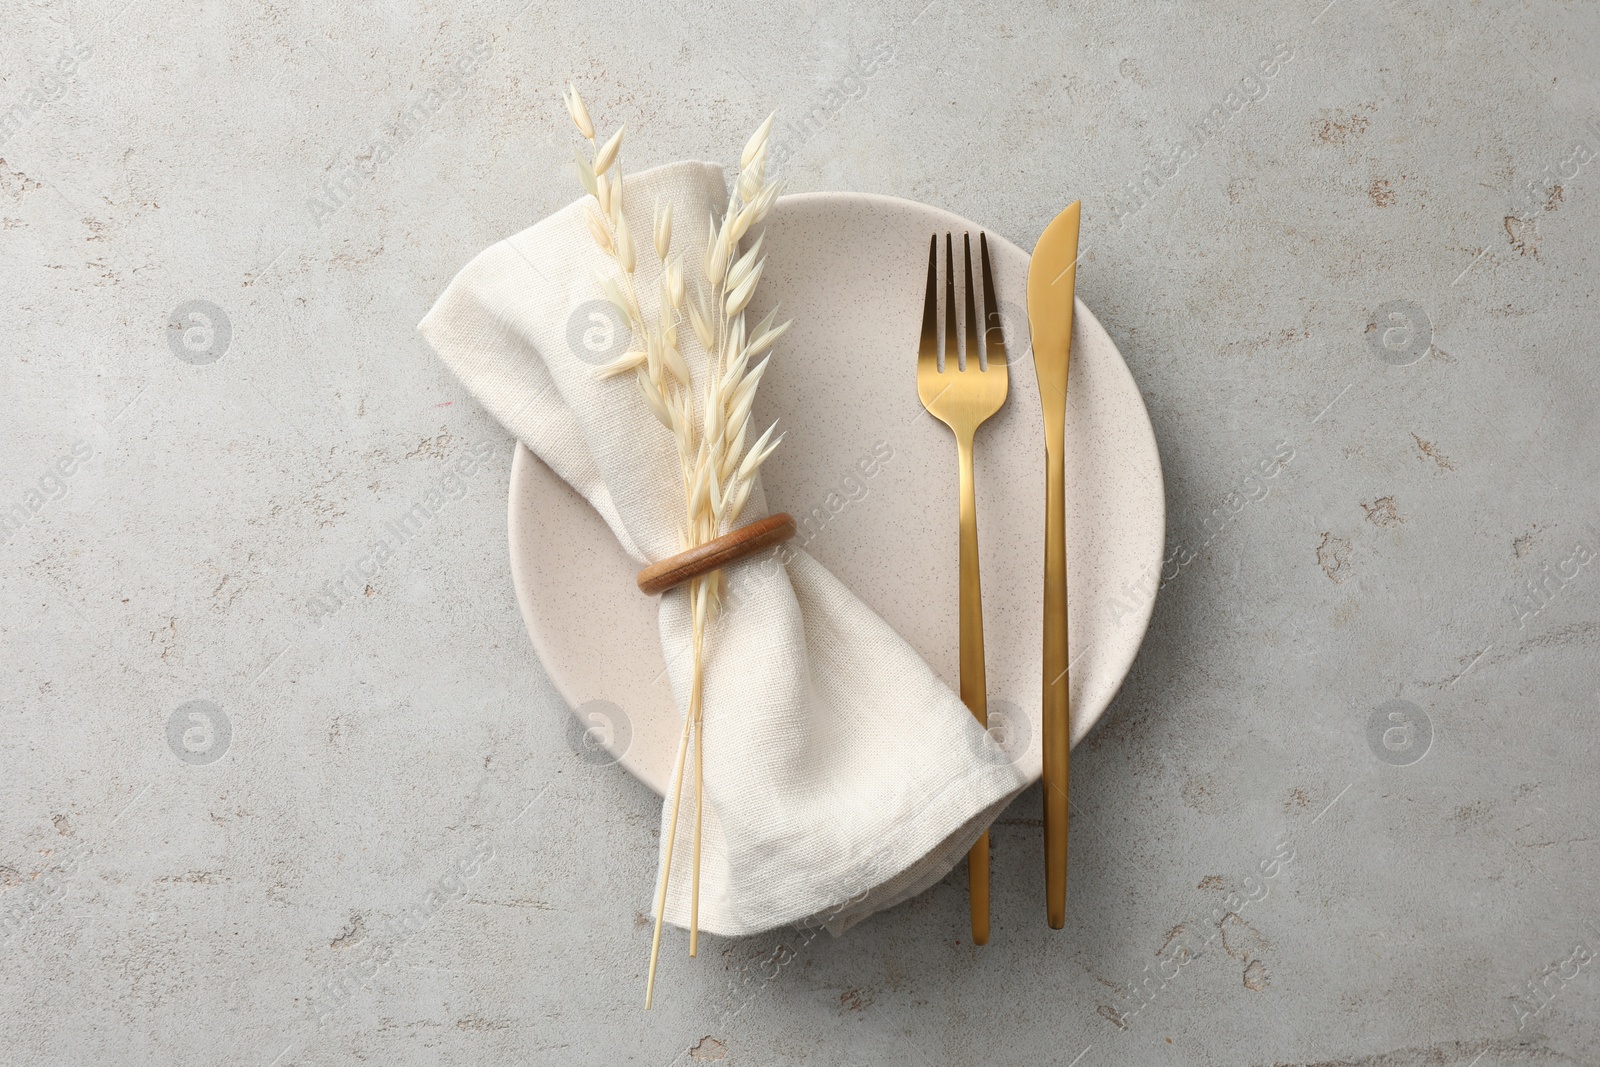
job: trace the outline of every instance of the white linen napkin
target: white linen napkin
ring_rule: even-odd
[[[705,799],[699,920],[707,932],[744,936],[792,923],[825,926],[836,934],[867,915],[919,893],[947,873],[1026,781],[1003,752],[906,641],[806,553],[789,546],[787,567],[761,556],[727,568],[731,603],[708,634],[703,706]],[[588,352],[575,352],[568,323],[603,294],[596,278],[617,276],[617,267],[593,244],[580,200],[479,254],[455,277],[418,329],[486,409],[597,509],[628,554],[643,565],[676,553],[685,504],[672,438],[649,411],[632,374],[601,380]],[[675,238],[692,285],[705,258],[704,219],[728,200],[721,166],[684,161],[626,178],[626,213],[633,234],[649,235],[656,203],[673,206]],[[689,600],[683,586],[660,599],[660,639],[680,713],[687,706],[692,657]],[[694,797],[685,785],[665,920],[687,927]],[[650,314],[660,268],[644,239],[635,278]],[[708,359],[692,331],[682,329],[679,344],[698,384]],[[758,484],[740,520],[742,525],[770,513]],[[809,427],[795,425],[783,447],[802,447]],[[646,655],[645,649],[596,649],[597,655]],[[655,885],[637,888],[654,911]],[[663,805],[662,851],[666,855],[668,806]]]

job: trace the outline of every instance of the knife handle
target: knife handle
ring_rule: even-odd
[[[1047,427],[1047,459],[1043,665],[1042,748],[1047,921],[1050,928],[1059,930],[1065,926],[1065,905],[1068,841],[1070,722],[1068,666],[1068,611],[1065,536],[1064,425]]]
[[[960,491],[959,538],[959,588],[960,696],[980,725],[987,726],[985,661],[978,547],[972,434],[957,433]],[[972,935],[975,945],[985,945],[989,939],[990,902],[989,840],[986,831],[969,851],[968,864]]]

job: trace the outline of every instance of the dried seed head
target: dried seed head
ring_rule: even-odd
[[[625,129],[625,124],[597,151],[593,166],[594,172],[598,175],[606,173],[616,159],[622,140]]]
[[[777,426],[776,421],[751,447],[735,475],[735,479],[741,482],[748,482],[766,459],[782,440],[782,434],[775,440],[768,442]]]
[[[758,219],[757,211],[758,201],[744,205],[734,220],[732,231],[732,238],[735,242],[740,241]]]
[[[739,314],[729,319],[729,327],[727,335],[728,351],[735,354],[735,360],[743,346],[746,328],[744,314]],[[735,373],[731,368],[728,375],[733,378],[742,373],[742,367]]]
[[[685,303],[685,284],[681,262],[675,259],[668,262],[665,272],[670,303],[675,308],[682,309]]]
[[[757,154],[765,145],[775,118],[775,111],[761,124],[748,141],[741,155],[741,169],[748,167]]]
[[[585,160],[581,154],[575,152],[575,163],[580,182],[585,190],[592,196],[597,195],[597,190],[595,177],[589,162]]]
[[[741,254],[738,244],[768,214],[779,188],[764,179],[772,120],[770,116],[746,145],[737,182],[724,212],[709,215],[704,280],[688,294],[682,257],[671,253],[672,204],[657,202],[652,211],[652,239],[661,267],[655,316],[647,320],[636,296],[637,250],[625,211],[623,173],[618,163],[623,128],[595,150],[593,161],[578,160],[579,179],[597,204],[584,215],[596,244],[621,266],[621,275],[597,278],[604,293],[625,316],[636,344],[621,358],[595,371],[608,378],[633,370],[643,398],[656,419],[672,434],[686,477],[687,516],[682,538],[686,548],[701,544],[734,523],[750,497],[758,468],[778,443],[772,426],[748,451],[745,447],[756,392],[771,356],[762,357],[787,330],[789,322],[774,327],[775,311],[751,327],[744,316],[765,267],[760,234]],[[679,341],[678,325],[685,313],[710,358],[703,382],[694,383]],[[698,581],[693,601],[698,625],[720,602],[716,575]],[[566,99],[580,130],[588,117],[573,87]]]
[[[636,257],[635,248],[627,222],[626,216],[619,212],[617,226],[618,259],[624,271],[630,274],[634,272],[636,264]]]
[[[644,364],[637,367],[636,376],[642,393],[653,414],[667,429],[672,430],[673,424],[671,415]]]
[[[737,259],[727,274],[727,288],[732,289],[737,288],[754,268],[757,262],[764,237],[764,232],[751,246],[748,250]]]
[[[686,386],[690,384],[690,372],[684,357],[674,345],[668,344],[663,344],[662,349],[663,358],[667,369],[679,383]]]
[[[758,168],[752,167],[745,169],[740,173],[737,184],[737,192],[740,200],[747,203],[758,195],[763,184],[763,176]]]
[[[646,360],[646,353],[642,351],[630,351],[615,361],[599,368],[596,373],[599,378],[610,378],[634,369],[642,365]]]
[[[724,519],[729,525],[736,522],[750,494],[752,483],[748,481],[735,481],[736,487],[731,494],[731,499],[724,510]]]
[[[584,213],[592,236],[598,246],[607,254],[614,254],[614,247],[609,233],[604,223],[593,211],[589,210]]]
[[[757,198],[758,212],[758,220],[764,218],[771,208],[775,200],[781,193],[781,181],[769,181],[763,187]]]
[[[733,215],[727,213],[720,228],[713,226],[713,235],[707,246],[706,271],[707,280],[712,287],[718,287],[722,282],[727,268],[732,242],[729,238]]]
[[[710,350],[714,340],[709,321],[709,316],[697,302],[688,302],[688,312],[693,330],[704,348]]]
[[[754,367],[739,383],[733,391],[729,401],[730,411],[736,413],[741,409],[748,410],[770,359],[770,356]]]
[[[757,336],[750,344],[746,350],[747,354],[752,357],[766,350],[786,333],[792,324],[792,320],[786,320],[784,323],[764,331]]]
[[[725,314],[731,317],[740,313],[749,302],[758,283],[764,266],[764,260],[758,262],[745,279],[732,291],[728,295],[725,302]]]
[[[777,313],[778,308],[773,308],[756,324],[750,332],[752,336],[758,338],[770,329]]]
[[[580,132],[587,139],[594,140],[595,132],[587,110],[574,84],[569,81],[568,92],[565,99],[569,113]]]
[[[717,286],[721,284],[725,276],[728,257],[728,243],[719,237],[713,244],[708,253],[708,258],[706,269],[708,282],[713,286]]]
[[[672,206],[669,202],[663,209],[658,202],[655,214],[654,236],[655,246],[659,260],[665,263],[670,249],[671,237]]]
[[[705,412],[704,427],[704,434],[706,442],[720,442],[723,432],[726,413],[720,403],[711,402],[707,404]]]
[[[602,277],[598,279],[602,290],[610,301],[622,314],[631,325],[635,323],[635,315],[630,304],[614,281],[610,278]]]
[[[749,423],[747,418],[734,422],[730,421],[726,433],[726,443],[722,464],[722,475],[725,480],[729,479],[736,469],[740,460]]]
[[[758,195],[741,209],[735,221],[733,239],[736,241],[742,238],[746,232],[763,219],[769,211],[778,193],[778,183],[770,182],[763,186]]]

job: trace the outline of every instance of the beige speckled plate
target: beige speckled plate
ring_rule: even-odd
[[[769,505],[797,516],[803,545],[901,633],[953,688],[957,687],[957,473],[954,441],[945,426],[925,414],[914,381],[929,234],[981,229],[946,211],[900,199],[853,194],[806,194],[780,198],[767,224],[768,264],[753,310],[758,317],[775,301],[794,322],[762,382],[756,422],[780,419],[789,434],[762,471]],[[635,589],[636,569],[597,514],[521,445],[512,466],[509,507],[511,565],[516,593],[536,651],[583,726],[630,772],[661,794],[674,761],[681,720],[670,695],[656,627],[656,602]],[[1157,447],[1141,396],[1114,343],[1081,301],[1074,322],[1067,433],[1068,540],[1073,743],[1082,738],[1109,704],[1135,657],[1151,611],[1164,543],[1164,496]],[[978,432],[976,470],[990,712],[1025,771],[1039,777],[1044,436],[1024,310],[1028,253],[993,234],[989,238],[1011,364],[1010,395],[1003,409]]]

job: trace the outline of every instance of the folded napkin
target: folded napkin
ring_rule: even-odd
[[[792,923],[824,926],[836,933],[873,912],[918,894],[949,871],[1026,780],[911,646],[814,559],[791,546],[785,566],[764,555],[726,568],[732,602],[708,632],[703,704],[705,802],[699,920],[702,930],[744,936]],[[590,203],[579,201],[477,255],[454,279],[419,327],[425,338],[492,415],[589,501],[640,566],[676,554],[686,513],[673,439],[651,413],[632,375],[598,378],[589,351],[576,352],[569,323],[586,321],[586,306],[603,296],[598,277],[617,277],[618,267],[595,246],[584,217]],[[679,225],[674,240],[692,287],[705,259],[704,218],[728,202],[720,166],[685,161],[626,178],[626,214],[633,234],[650,234],[655,204],[671,204]],[[660,598],[659,637],[680,713],[687,708],[692,666],[691,615],[686,586]],[[687,927],[694,797],[685,785],[665,920]],[[642,250],[635,279],[650,314],[661,268],[652,252]],[[682,329],[679,341],[696,383],[702,381],[708,357],[691,330]],[[740,519],[744,524],[770,513],[758,483]],[[809,426],[790,426],[783,448],[804,448]],[[646,649],[604,649],[606,655],[647,655]],[[668,806],[663,804],[662,857],[668,840]]]

